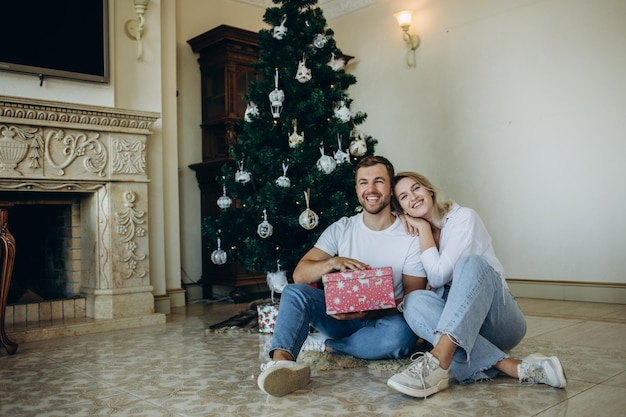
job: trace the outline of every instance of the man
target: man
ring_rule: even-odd
[[[313,248],[306,253],[297,265],[293,273],[294,284],[287,285],[282,292],[279,311],[270,348],[270,361],[262,365],[257,385],[266,393],[275,396],[283,396],[306,386],[310,379],[310,368],[296,363],[296,359],[306,340],[308,350],[348,355],[367,360],[406,357],[415,347],[418,338],[408,326],[397,309],[392,309],[331,315],[326,314],[324,291],[311,285],[320,281],[323,274],[337,271],[356,270],[389,266],[393,268],[394,291],[397,305],[407,293],[426,287],[426,275],[420,260],[419,239],[406,234],[402,223],[392,212],[390,204],[392,195],[391,182],[394,176],[394,167],[386,158],[379,156],[369,156],[362,159],[356,167],[355,178],[355,190],[363,211],[351,217],[345,217],[332,224],[322,234]],[[308,336],[310,325],[318,330],[324,339],[318,341]]]

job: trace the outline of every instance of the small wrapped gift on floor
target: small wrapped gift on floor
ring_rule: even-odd
[[[261,333],[273,333],[276,320],[278,314],[279,306],[279,302],[272,302],[274,303],[262,304],[257,305],[258,321],[258,331]]]
[[[335,314],[396,308],[392,271],[391,266],[364,270],[330,273],[322,276],[325,294],[327,314]]]
[[[279,262],[277,260],[277,271],[268,273],[267,278],[268,287],[271,292],[271,303],[257,305],[258,321],[258,331],[261,333],[273,333],[276,320],[279,308],[279,301],[275,301],[274,297],[274,293],[281,293],[284,288],[288,283],[286,273],[285,271],[281,270]]]

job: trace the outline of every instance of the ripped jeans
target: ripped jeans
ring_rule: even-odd
[[[509,357],[503,350],[512,349],[522,340],[526,332],[526,320],[515,299],[508,289],[504,287],[501,278],[482,257],[473,255],[459,260],[454,269],[451,285],[444,293],[443,299],[434,292],[429,290],[412,291],[404,300],[404,316],[411,329],[420,337],[434,345],[438,342],[439,338],[448,334],[456,340],[458,347],[455,352],[450,370],[452,374],[458,382],[465,383],[494,378],[499,372],[493,366],[502,359]]]

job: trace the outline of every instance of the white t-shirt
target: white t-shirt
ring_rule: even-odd
[[[436,247],[432,247],[422,252],[421,259],[427,274],[428,281],[433,290],[439,294],[443,294],[443,287],[452,281],[454,267],[460,258],[470,255],[478,255],[484,258],[495,271],[501,276],[504,286],[508,287],[504,278],[504,268],[496,256],[492,244],[492,240],[484,224],[477,213],[473,209],[455,204],[443,220],[438,251]]]
[[[407,235],[401,221],[397,218],[391,227],[381,231],[375,231],[368,228],[363,221],[363,212],[350,217],[343,217],[328,227],[319,238],[315,247],[332,256],[338,256],[352,258],[368,264],[373,268],[391,266],[393,271],[394,290],[396,299],[404,297],[404,292],[402,278],[402,274],[419,277],[426,277],[426,273],[421,263],[419,242],[418,238]]]

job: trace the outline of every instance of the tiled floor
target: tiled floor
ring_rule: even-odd
[[[208,327],[246,308],[245,304],[216,303],[212,304],[196,304],[175,310],[162,325],[23,343],[13,357],[0,350],[0,416],[26,416],[327,416],[542,416],[623,416],[626,409],[626,305],[519,299],[520,303],[527,316],[529,327],[528,335],[512,353],[519,358],[536,351],[559,356],[567,372],[569,385],[563,390],[544,386],[520,386],[513,378],[501,377],[492,381],[466,385],[453,384],[450,389],[423,400],[402,395],[388,388],[385,381],[394,371],[371,364],[357,368],[328,370],[314,369],[312,380],[307,388],[282,398],[267,397],[256,386],[260,354],[270,336],[250,333],[206,333]]]

